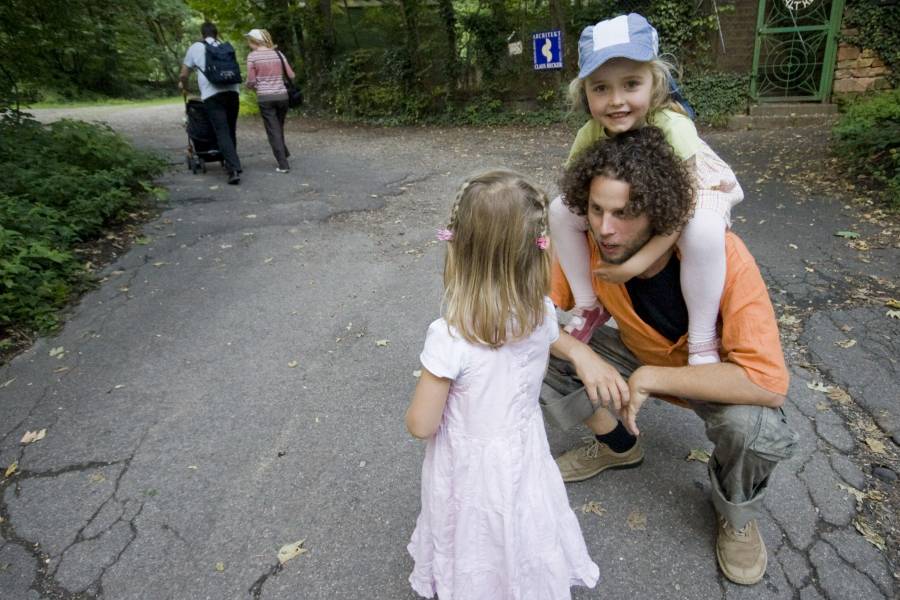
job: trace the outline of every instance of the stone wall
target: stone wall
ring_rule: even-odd
[[[887,89],[891,87],[887,77],[890,73],[888,68],[873,50],[867,49],[862,49],[843,42],[839,42],[832,92],[838,95],[863,93],[869,91]],[[843,30],[843,36],[852,36],[857,34],[856,30]]]

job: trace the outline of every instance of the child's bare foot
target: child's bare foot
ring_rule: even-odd
[[[570,312],[571,318],[569,322],[564,328],[565,331],[580,341],[588,343],[591,338],[594,331],[608,321],[611,316],[602,306],[599,305],[589,308],[576,307]]]

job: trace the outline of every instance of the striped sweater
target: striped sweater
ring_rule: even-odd
[[[248,75],[246,84],[248,88],[256,90],[258,102],[274,101],[287,99],[287,90],[283,82],[282,66],[279,57],[280,52],[266,48],[260,48],[251,52],[247,58],[247,71]],[[284,59],[284,63],[287,77],[293,79],[295,75],[286,58],[281,55]]]

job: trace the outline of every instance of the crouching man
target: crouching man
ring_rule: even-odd
[[[688,318],[680,280],[680,260],[675,248],[669,250],[641,274],[624,283],[611,283],[596,275],[592,283],[598,299],[615,320],[619,330],[601,326],[586,345],[563,331],[551,350],[552,355],[540,399],[547,419],[564,428],[582,420],[596,436],[590,443],[562,454],[556,461],[566,482],[590,479],[605,470],[638,466],[644,458],[637,424],[639,412],[649,396],[661,397],[691,409],[704,421],[708,438],[716,445],[708,464],[713,503],[718,514],[717,559],[723,574],[734,583],[756,584],[765,574],[768,556],[756,523],[770,475],[778,462],[792,456],[798,439],[781,409],[789,383],[772,304],[756,263],[741,240],[730,230],[726,235],[726,277],[719,310],[720,362],[688,367],[686,341]],[[603,140],[584,152],[567,170],[561,189],[570,209],[586,216],[589,228],[584,241],[590,247],[592,271],[604,263],[621,264],[643,247],[653,236],[681,230],[692,212],[691,179],[657,128],[646,127]],[[554,264],[551,298],[564,311],[572,307],[572,295],[562,270]]]

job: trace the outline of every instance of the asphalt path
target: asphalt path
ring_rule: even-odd
[[[169,190],[168,202],[137,244],[102,271],[103,282],[72,308],[60,333],[40,340],[0,370],[0,467],[18,461],[18,471],[0,483],[0,598],[200,599],[249,598],[414,599],[406,579],[413,565],[405,549],[419,508],[419,472],[425,445],[407,435],[403,423],[426,327],[438,315],[443,251],[433,232],[444,224],[456,187],[467,174],[500,165],[525,172],[552,192],[573,133],[569,128],[371,128],[292,118],[285,133],[293,156],[291,174],[278,174],[258,119],[241,119],[237,131],[244,170],[242,185],[228,186],[218,164],[203,176],[185,170],[181,105],[174,105],[37,111],[43,121],[65,116],[104,120],[143,146],[163,152],[173,167],[158,183]],[[596,590],[574,590],[574,598],[679,598],[878,599],[898,596],[896,483],[872,477],[877,464],[897,469],[899,320],[887,317],[886,300],[896,296],[899,227],[853,189],[828,178],[827,137],[818,127],[772,132],[705,132],[704,137],[734,166],[748,196],[735,210],[735,228],[754,253],[771,289],[793,378],[786,413],[802,437],[799,455],[775,470],[760,527],[769,549],[769,572],[756,587],[734,586],[718,574],[714,555],[715,522],[705,464],[685,459],[695,449],[711,449],[699,420],[690,412],[653,400],[639,415],[647,456],[642,468],[610,473],[566,488],[602,577]],[[552,451],[558,455],[586,433],[548,430]],[[853,522],[870,524],[889,540],[886,552],[867,542]],[[279,566],[278,548],[301,539],[306,552]],[[25,432],[47,428],[46,438],[25,447],[18,442]],[[600,516],[580,509],[592,500],[606,509]],[[847,229],[861,234],[855,241],[833,235]],[[881,493],[858,501],[850,489]]]

